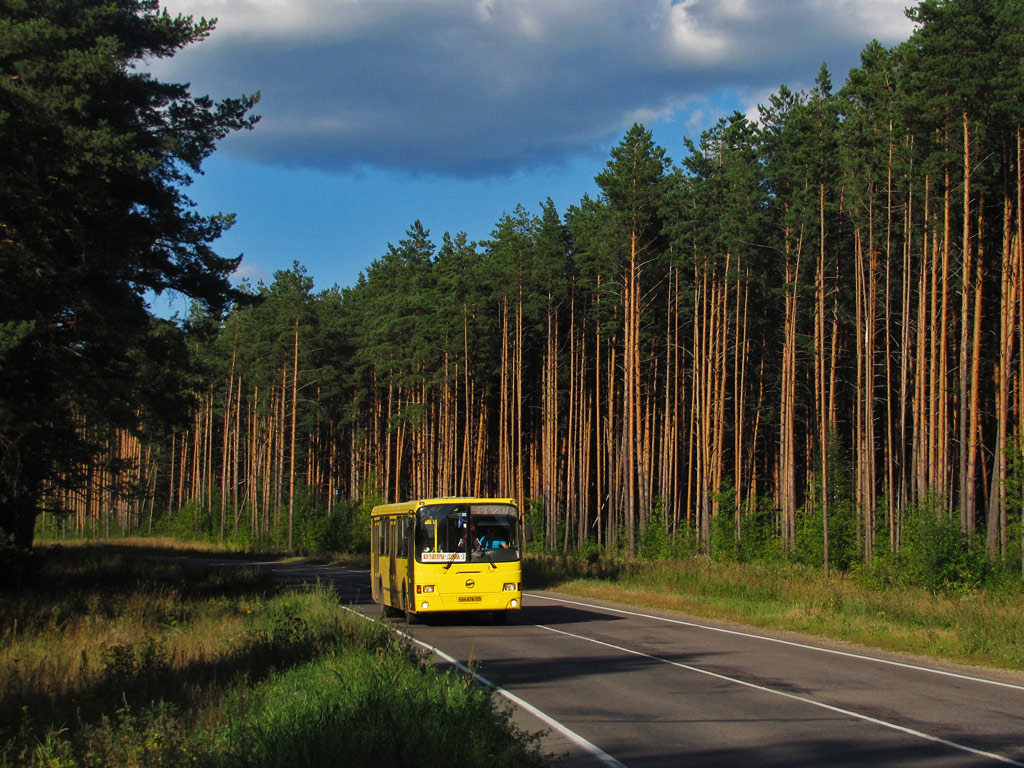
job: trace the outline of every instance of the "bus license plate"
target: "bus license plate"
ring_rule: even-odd
[[[479,596],[458,596],[458,602],[481,602],[481,597]]]

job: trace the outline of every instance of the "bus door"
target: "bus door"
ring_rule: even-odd
[[[412,606],[415,607],[415,574],[414,570],[416,550],[415,543],[415,533],[416,519],[414,514],[410,514],[403,519],[403,527],[402,531],[403,541],[403,549],[404,555],[407,559],[407,572],[408,598]]]
[[[388,605],[395,607],[399,605],[399,588],[396,570],[396,527],[394,518],[387,519],[387,534],[388,570],[389,574],[388,585],[388,591],[389,597],[387,601]]]
[[[383,595],[379,587],[379,583],[381,578],[380,553],[381,546],[380,519],[374,519],[372,523],[371,536],[371,592],[373,599],[377,602],[383,601]]]

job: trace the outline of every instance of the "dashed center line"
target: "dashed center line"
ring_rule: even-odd
[[[885,665],[898,667],[971,682],[1023,691],[1024,685],[994,680],[882,658],[828,648],[752,633],[712,626],[689,621],[602,605],[532,593],[528,593],[528,597],[629,616],[649,619],[667,623],[758,640]]]

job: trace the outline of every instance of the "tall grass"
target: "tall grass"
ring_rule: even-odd
[[[824,576],[819,569],[794,564],[717,562],[703,557],[664,561],[638,561],[570,558],[554,556],[531,556],[524,562],[524,579],[532,586],[556,589],[579,596],[600,598],[749,624],[775,630],[799,632],[856,643],[885,650],[925,655],[963,663],[1024,671],[1024,599],[1018,591],[964,590],[943,593],[905,585],[889,585],[851,575]]]
[[[180,539],[159,535],[112,537],[100,539],[72,539],[40,538],[36,540],[38,546],[44,548],[91,548],[102,542],[105,552],[131,556],[144,555],[167,556],[213,556],[238,560],[271,559],[283,561],[296,560],[356,568],[369,569],[369,548],[353,552],[325,551],[314,554],[290,554],[282,547],[270,545],[258,546],[252,543],[241,545],[228,541],[223,542]]]
[[[513,766],[542,764],[536,740],[516,730],[488,692],[459,677],[441,675],[386,625],[363,620],[341,609],[332,591],[322,586],[306,592],[285,591],[250,570],[216,570],[144,559],[107,548],[69,547],[43,551],[29,588],[17,595],[0,595],[0,766],[260,766],[381,765],[381,755],[417,755],[420,765],[448,765],[454,756],[464,765]]]

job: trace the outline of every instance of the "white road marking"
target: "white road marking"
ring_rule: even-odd
[[[897,724],[793,694],[659,657],[639,651],[542,625],[533,625],[550,632],[596,644],[625,653],[638,656],[700,674],[797,701],[988,759],[1023,768],[1024,763],[998,754],[977,749]],[[885,664],[975,682],[1024,691],[1024,686],[838,650],[650,614],[532,593],[523,593],[532,598],[589,608],[764,641],[881,664]],[[537,717],[611,768],[627,768],[624,764],[569,728],[514,694],[496,685],[441,650],[392,627],[395,632],[443,659]],[[351,608],[339,606],[368,621],[373,619]]]
[[[876,725],[982,757],[1024,768],[1024,764],[1001,755],[977,749],[903,726],[787,692],[778,690],[667,659],[584,636],[542,625],[534,625],[539,628],[558,634],[602,646],[628,654],[637,656],[767,693],[783,697]]]
[[[592,743],[520,697],[497,685],[444,652],[433,646],[396,630],[400,634],[452,664],[463,672],[471,675],[485,686],[492,688],[510,701],[528,711],[607,765],[613,768],[626,768],[625,765]]]
[[[547,596],[529,592],[529,597],[583,607],[591,608],[629,616],[645,618],[663,622],[769,642],[891,666],[1000,687],[1024,691],[1024,685],[994,680],[902,662],[823,647],[762,635],[707,625],[651,614],[615,608],[603,605]]]
[[[491,688],[516,705],[531,713],[547,725],[561,734],[610,768],[627,768],[624,764],[566,726],[528,702],[507,690],[497,685],[438,648],[392,627],[393,631],[458,668],[462,672],[468,674],[487,687]],[[373,619],[351,608],[340,606],[345,609],[368,621],[373,621]]]

